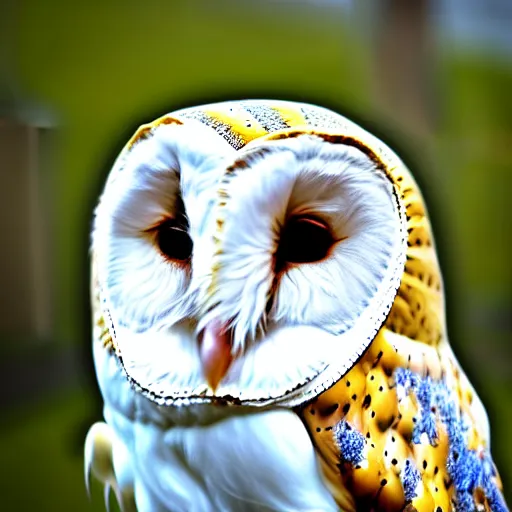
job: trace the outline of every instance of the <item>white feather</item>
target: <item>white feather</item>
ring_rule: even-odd
[[[152,137],[136,144],[126,156],[119,159],[111,174],[96,211],[93,235],[93,245],[104,296],[118,321],[134,331],[145,331],[163,318],[172,323],[191,315],[193,306],[189,275],[182,267],[169,263],[158,250],[154,234],[147,231],[164,219],[175,214],[177,195],[181,194],[191,208],[187,209],[191,235],[195,240],[196,279],[200,279],[199,270],[203,254],[201,240],[208,246],[211,239],[203,234],[213,198],[212,192],[224,170],[223,159],[235,152],[224,139],[198,122],[185,125],[165,125],[157,127]]]
[[[176,512],[203,512],[223,510],[316,511],[330,512],[338,509],[322,480],[312,443],[301,421],[293,411],[280,409],[262,411],[245,408],[219,407],[213,405],[161,408],[133,390],[129,385],[115,357],[104,350],[100,343],[95,343],[96,364],[99,382],[105,401],[105,418],[117,436],[113,446],[113,455],[116,477],[124,482],[129,474],[129,483],[134,486],[137,510],[147,512],[171,511]]]

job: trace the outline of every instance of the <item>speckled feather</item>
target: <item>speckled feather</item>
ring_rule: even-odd
[[[437,512],[481,510],[500,512],[508,510],[500,492],[501,482],[490,455],[489,429],[484,409],[450,349],[445,326],[443,285],[425,205],[414,179],[400,160],[382,143],[346,119],[327,110],[307,105],[273,101],[244,101],[223,103],[178,111],[139,128],[119,158],[121,163],[134,146],[152,135],[153,131],[162,124],[185,124],[191,119],[201,122],[223,136],[236,151],[262,141],[292,138],[305,133],[317,135],[327,141],[355,146],[381,166],[395,186],[406,214],[407,243],[405,267],[389,315],[369,347],[342,378],[331,387],[296,408],[314,443],[326,483],[341,510],[348,511],[364,510]],[[109,350],[115,349],[120,357],[108,311],[101,302],[98,282],[93,280],[93,300],[96,339]],[[222,251],[222,222],[218,222],[217,244]],[[221,186],[219,190],[219,203],[229,200]]]

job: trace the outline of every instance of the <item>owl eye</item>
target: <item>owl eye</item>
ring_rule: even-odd
[[[330,248],[333,244],[333,237],[327,225],[321,220],[311,217],[296,217],[289,220],[281,233],[281,237],[277,254],[277,265],[280,266],[287,263],[310,263],[319,261],[326,257]]]
[[[179,223],[174,219],[170,219],[161,224],[158,228],[157,237],[157,241],[160,251],[168,258],[172,260],[185,261],[191,257],[193,247],[193,243],[187,231],[187,226]]]

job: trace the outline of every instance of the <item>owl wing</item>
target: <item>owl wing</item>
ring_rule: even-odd
[[[481,409],[454,359],[443,351],[414,341],[383,328],[361,360],[336,385],[303,408],[299,413],[308,429],[318,452],[326,482],[341,509],[349,511],[361,510],[398,511],[410,506],[409,510],[445,512],[474,510],[474,503],[484,506],[481,510],[503,511],[507,509],[500,492],[501,482],[490,456],[488,441],[482,424]]]

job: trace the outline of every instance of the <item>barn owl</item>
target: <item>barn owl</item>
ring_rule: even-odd
[[[430,226],[422,196],[408,169],[389,147],[351,121],[325,108],[284,101],[251,100],[213,104],[177,111],[139,128],[116,160],[95,211],[92,236],[93,357],[104,404],[104,420],[91,426],[85,442],[86,482],[92,474],[104,484],[107,498],[112,489],[123,511],[157,512],[170,511],[409,511],[432,512],[507,511],[500,478],[491,457],[488,419],[482,404],[452,352],[446,332],[443,286]]]

